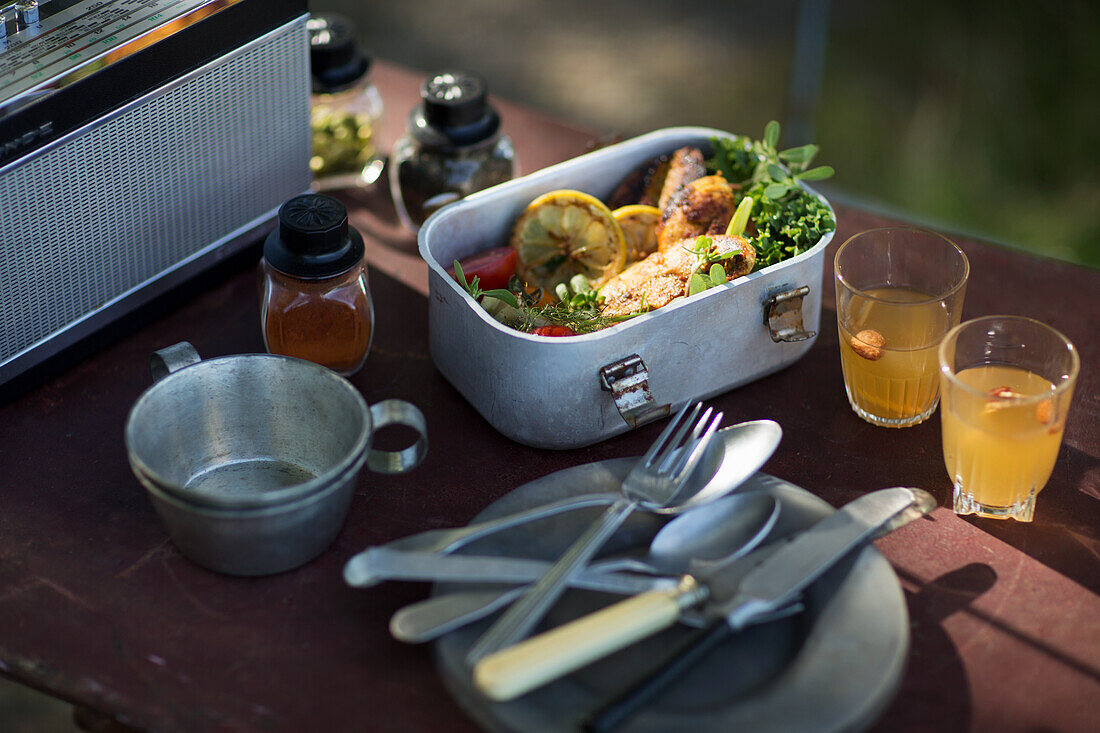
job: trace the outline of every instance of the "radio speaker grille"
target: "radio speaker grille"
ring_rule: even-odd
[[[309,61],[305,19],[300,19],[162,90],[140,104],[102,120],[65,142],[0,174],[0,367],[23,351],[69,327],[267,216],[280,202],[309,188]]]

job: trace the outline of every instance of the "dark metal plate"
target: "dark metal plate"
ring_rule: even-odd
[[[875,720],[896,693],[908,649],[908,617],[902,592],[891,566],[873,546],[837,566],[806,591],[806,613],[748,629],[716,650],[692,672],[625,725],[622,731],[833,731],[865,728]],[[491,621],[486,620],[442,637],[435,644],[439,673],[461,706],[482,725],[493,731],[576,731],[585,718],[645,674],[659,666],[694,630],[677,626],[509,703],[492,703],[474,688],[464,655]],[[478,521],[575,494],[616,490],[635,459],[615,459],[562,470],[522,486],[490,505],[477,517]],[[597,514],[598,510],[581,510],[489,537],[465,547],[464,552],[554,559]],[[739,490],[769,492],[782,503],[774,538],[801,530],[835,510],[827,503],[795,485],[759,473]],[[544,622],[549,628],[620,599],[597,593],[569,591]],[[648,515],[634,515],[607,552],[642,551],[662,520]],[[460,586],[437,584],[434,593],[448,592]]]

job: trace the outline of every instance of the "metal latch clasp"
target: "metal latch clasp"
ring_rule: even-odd
[[[626,423],[634,428],[668,415],[670,411],[670,404],[658,405],[653,398],[648,385],[648,373],[644,363],[638,354],[633,354],[615,362],[605,365],[598,370],[601,389],[612,392],[617,409]]]
[[[815,337],[816,331],[806,331],[803,324],[802,309],[803,298],[809,293],[809,286],[803,286],[796,289],[778,293],[769,297],[763,304],[763,322],[768,327],[773,342],[799,342]]]

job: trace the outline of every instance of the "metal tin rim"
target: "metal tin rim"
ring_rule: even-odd
[[[557,172],[574,167],[578,162],[596,160],[602,157],[615,155],[623,146],[644,146],[648,141],[676,134],[685,137],[736,137],[731,133],[713,128],[687,126],[659,129],[570,159],[474,193],[433,213],[418,230],[418,249],[422,258],[449,286],[465,302],[477,312],[482,321],[494,328],[520,338],[536,342],[555,343],[589,341],[606,338],[674,309],[678,309],[717,295],[741,284],[776,272],[816,254],[817,250],[828,245],[835,235],[835,231],[825,233],[813,246],[801,254],[703,292],[592,333],[581,334],[565,339],[535,335],[515,330],[497,321],[476,303],[436,259],[428,246],[431,230],[446,223],[446,219],[455,213],[471,206],[478,206],[488,196],[505,196],[509,189],[523,186],[529,180],[541,177],[551,177]],[[800,181],[800,185],[825,205],[836,221],[835,211],[829,201],[812,187]]]

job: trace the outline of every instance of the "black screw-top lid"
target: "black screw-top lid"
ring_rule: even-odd
[[[372,58],[359,47],[356,38],[356,29],[351,20],[341,14],[330,13],[314,15],[307,23],[310,39],[310,57],[313,93],[335,93],[352,85],[368,72]]]
[[[413,112],[410,119],[410,129],[425,142],[440,143],[440,138],[453,145],[468,145],[487,139],[499,129],[499,116],[494,108],[487,103],[487,86],[480,77],[461,71],[450,70],[438,72],[424,82],[421,88],[421,103]]]
[[[353,228],[349,227],[346,207],[337,199],[321,194],[306,194],[289,199],[279,208],[279,225],[265,240],[264,257],[271,266],[289,276],[304,279],[322,279],[342,274],[356,265],[364,256],[364,245],[361,235]]]

